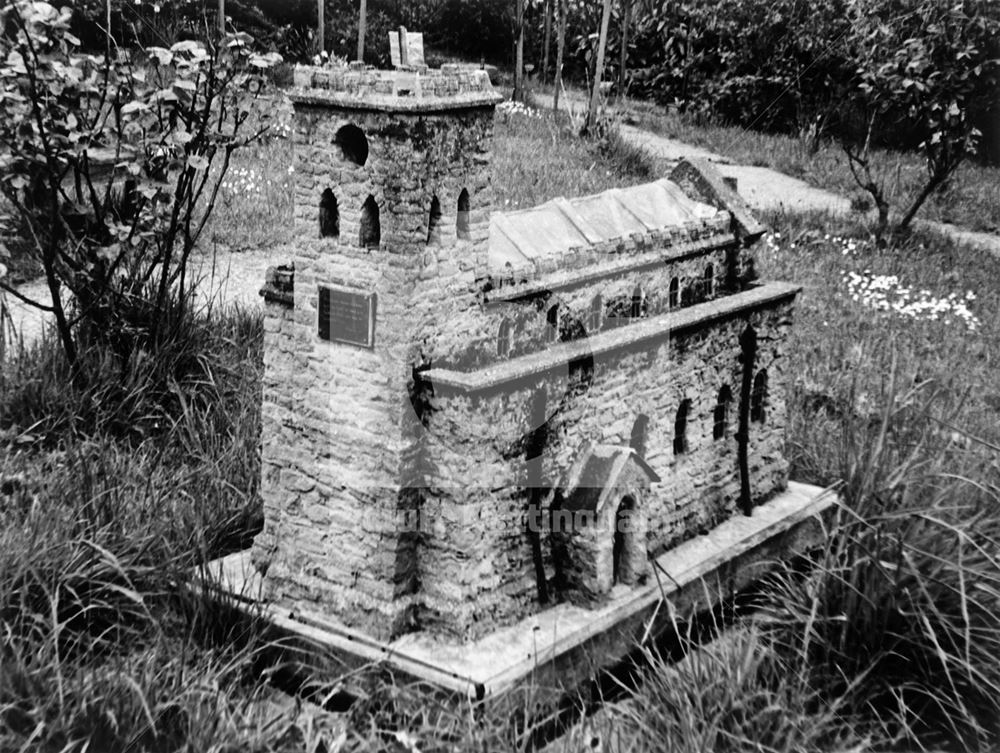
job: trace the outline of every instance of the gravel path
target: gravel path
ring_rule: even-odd
[[[246,307],[255,307],[261,305],[258,293],[264,281],[266,268],[282,262],[274,254],[266,251],[220,251],[215,254],[207,254],[193,258],[191,270],[195,278],[200,280],[196,298],[201,305],[234,305]],[[6,305],[12,323],[27,344],[40,337],[49,315],[8,295]],[[38,279],[20,286],[16,289],[25,296],[47,304],[50,299],[45,281]]]
[[[837,213],[850,212],[850,203],[846,198],[769,168],[732,164],[726,158],[702,148],[693,146],[628,125],[621,125],[620,132],[625,140],[642,148],[655,157],[669,163],[677,162],[686,157],[707,159],[715,163],[723,176],[736,178],[739,192],[754,209],[784,209],[794,211],[825,210]],[[968,246],[1000,258],[1000,236],[967,230],[954,225],[934,221],[916,220],[914,225],[930,228]]]

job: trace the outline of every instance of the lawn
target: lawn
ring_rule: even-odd
[[[794,376],[789,447],[795,477],[817,483],[840,482],[849,511],[813,569],[782,571],[763,591],[754,628],[672,670],[650,651],[650,668],[629,700],[609,706],[605,724],[643,750],[848,750],[867,746],[995,742],[1000,692],[1000,564],[998,387],[992,374],[1000,357],[1000,263],[921,232],[894,248],[875,250],[863,229],[829,215],[766,217],[774,231],[757,248],[760,275],[803,283],[787,371]],[[0,750],[92,750],[316,750],[323,724],[305,711],[274,715],[272,689],[260,680],[273,655],[258,625],[233,622],[191,585],[191,567],[246,544],[261,522],[257,494],[262,322],[256,311],[207,312],[192,322],[162,359],[139,359],[124,371],[104,354],[89,354],[100,379],[82,392],[73,390],[55,344],[47,340],[9,358],[0,371],[0,650]],[[494,164],[498,208],[528,206],[559,195],[577,195],[650,179],[650,162],[615,141],[603,144],[578,140],[549,118],[512,110],[498,117]],[[415,689],[376,682],[346,717],[345,744],[349,750],[492,750],[513,748],[523,730],[491,713],[479,718],[438,704]],[[289,142],[280,136],[238,160],[211,231],[214,242],[232,248],[258,248],[287,240]]]

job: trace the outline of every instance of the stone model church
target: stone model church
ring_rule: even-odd
[[[252,551],[270,601],[322,612],[379,640],[414,632],[471,640],[565,600],[591,606],[650,577],[649,558],[759,504],[786,488],[784,356],[797,287],[755,280],[751,248],[764,231],[739,197],[708,163],[682,163],[664,180],[507,213],[494,211],[490,161],[495,107],[499,100],[484,72],[454,68],[377,71],[353,64],[349,69],[299,68],[295,86],[295,240],[261,291],[266,301],[262,487],[266,524]]]

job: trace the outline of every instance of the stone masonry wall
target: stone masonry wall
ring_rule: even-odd
[[[786,487],[788,466],[782,455],[785,431],[784,348],[792,317],[789,303],[679,333],[649,349],[600,358],[586,387],[578,372],[549,373],[529,381],[480,394],[443,393],[434,396],[424,477],[433,491],[433,506],[425,502],[425,512],[432,525],[441,516],[437,532],[432,531],[421,554],[422,626],[466,636],[479,635],[498,624],[509,624],[538,609],[534,556],[523,518],[528,506],[525,437],[532,431],[531,406],[538,392],[546,393],[547,441],[542,463],[542,484],[555,484],[586,440],[628,446],[637,417],[648,416],[645,458],[663,480],[652,488],[645,502],[648,515],[648,549],[656,554],[738,513],[739,483],[735,438],[740,378],[738,337],[749,320],[757,330],[760,344],[755,370],[768,369],[770,387],[765,424],[751,424],[750,455],[751,482],[757,503]],[[721,385],[728,384],[734,393],[725,438],[713,440],[713,411]],[[673,451],[674,417],[682,399],[692,400],[687,433],[689,451],[676,457]],[[550,547],[543,541],[543,561],[547,580],[553,576]]]
[[[543,349],[553,341],[554,334],[546,315],[552,306],[558,305],[560,314],[559,340],[568,340],[628,324],[630,307],[636,286],[642,289],[644,316],[653,316],[668,311],[670,283],[675,277],[678,281],[678,306],[714,299],[737,290],[726,285],[727,250],[722,248],[679,259],[667,261],[641,271],[621,274],[512,301],[491,303],[483,309],[471,309],[439,324],[434,366],[467,370]],[[507,355],[498,353],[498,335],[504,319],[509,324],[511,347]],[[591,305],[598,294],[601,298],[601,323],[596,331],[591,326]],[[711,294],[705,284],[705,272],[710,264],[714,272]]]
[[[271,599],[334,614],[345,622],[384,639],[411,629],[417,580],[416,535],[400,530],[399,516],[419,508],[419,478],[412,475],[421,421],[410,399],[414,365],[423,359],[421,332],[432,331],[435,318],[474,305],[476,269],[485,267],[485,245],[491,198],[488,169],[493,107],[472,108],[446,114],[427,112],[395,113],[339,109],[299,102],[296,107],[296,158],[295,243],[278,262],[295,264],[294,311],[268,304],[263,420],[262,485],[266,527],[255,543],[254,559],[267,569],[265,584]],[[319,285],[334,285],[377,295],[373,349],[321,340],[317,333]],[[382,240],[376,248],[359,245],[362,208],[370,195],[378,206]],[[338,143],[338,133],[345,124],[360,129],[367,141],[368,157],[357,165]],[[326,188],[337,198],[340,237],[320,237],[320,200]],[[470,198],[469,231],[462,239],[456,233],[458,197],[464,188]],[[428,244],[432,199],[436,194],[441,210],[438,236]]]

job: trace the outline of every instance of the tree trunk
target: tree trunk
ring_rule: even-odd
[[[363,62],[364,58],[365,46],[367,7],[367,0],[360,0],[358,32],[357,51],[357,60]]]
[[[584,128],[584,132],[589,132],[596,122],[604,63],[612,0],[604,0],[603,10],[593,84],[587,118]]]
[[[548,82],[548,75],[552,26],[552,20],[554,0],[544,0],[545,5],[544,10],[544,24],[543,57],[541,69],[542,73],[542,85]]]
[[[515,101],[523,101],[524,97],[523,84],[523,71],[524,67],[523,52],[524,20],[524,6],[525,0],[516,0],[515,21],[515,37],[516,43],[515,62],[515,81],[512,99]]]
[[[554,74],[554,82],[555,86],[553,102],[553,109],[558,110],[560,91],[562,87],[562,73],[565,43],[567,7],[567,0],[558,0],[559,5],[558,13],[557,49],[556,64]]]
[[[218,29],[221,39],[225,34],[225,23],[226,19],[225,10],[225,0],[218,0],[218,8],[217,12],[218,16]]]
[[[317,0],[317,14],[318,26],[317,30],[318,40],[318,45],[320,54],[325,51],[325,21],[324,17],[325,9],[325,0]]]
[[[628,51],[628,38],[632,0],[623,0],[620,42],[621,46],[618,76],[618,98],[623,97],[625,91]]]

